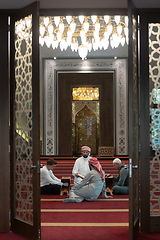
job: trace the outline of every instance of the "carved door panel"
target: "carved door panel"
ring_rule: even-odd
[[[10,123],[11,141],[10,145],[11,149],[11,229],[12,231],[29,239],[32,240],[40,239],[40,178],[39,164],[40,154],[40,138],[39,133],[40,129],[39,124],[40,121],[39,116],[39,14],[38,16],[39,6],[38,2],[36,2],[23,9],[18,10],[15,14],[11,15],[11,82],[10,86],[11,90],[11,110],[10,114],[11,118]]]

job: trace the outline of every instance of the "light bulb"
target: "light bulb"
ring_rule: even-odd
[[[39,37],[39,42],[42,47],[43,47],[44,43],[44,38],[40,36]]]
[[[125,23],[128,27],[128,16],[125,16]]]
[[[109,41],[105,39],[103,39],[103,47],[105,51],[107,49],[109,45]]]
[[[107,25],[108,34],[110,35],[112,32],[112,25],[110,24]]]
[[[117,25],[119,24],[120,20],[120,16],[118,15],[115,16],[115,21]]]
[[[45,27],[42,25],[40,25],[40,34],[43,38],[45,31]]]
[[[86,46],[82,44],[82,45],[79,46],[78,49],[79,56],[83,59],[81,60],[84,60],[88,53],[88,49],[87,46]]]
[[[51,45],[51,40],[49,36],[49,34],[47,34],[44,38],[44,40],[46,44],[46,45],[49,49]]]
[[[124,46],[125,42],[125,37],[123,36],[121,36],[120,41],[121,45]]]
[[[61,51],[63,51],[65,48],[65,39],[61,39],[60,46]]]
[[[66,16],[67,23],[70,24],[72,19],[72,16]]]
[[[109,37],[109,34],[107,28],[106,31],[105,30],[104,35],[105,39],[107,39],[108,41]]]
[[[48,27],[49,21],[49,17],[44,17],[44,23],[45,27]]]
[[[54,20],[56,27],[58,26],[60,21],[60,17],[59,16],[55,16],[57,17],[54,17]]]
[[[31,19],[27,19],[26,21],[26,25],[28,29],[31,25]]]
[[[59,29],[62,34],[64,30],[64,26],[62,18],[59,24]]]
[[[79,18],[80,23],[82,24],[84,20],[84,16],[82,15],[80,15]]]
[[[110,39],[110,44],[113,49],[114,47],[114,41],[112,36]]]
[[[87,22],[87,18],[83,24],[84,30],[86,34],[89,28],[89,23]]]
[[[98,20],[98,18],[95,24],[95,31],[99,32],[100,28],[100,24]]]
[[[73,19],[70,25],[71,32],[74,33],[76,28],[76,24],[75,23]]]
[[[109,15],[105,15],[104,18],[105,23],[108,24],[110,16]]]
[[[93,23],[94,25],[97,19],[97,16],[95,15],[93,15],[92,14],[91,19]]]
[[[52,34],[53,32],[53,26],[50,24],[49,23],[48,30],[49,34]]]
[[[88,42],[87,43],[89,53],[90,51],[91,53],[92,48],[92,44],[90,38]]]

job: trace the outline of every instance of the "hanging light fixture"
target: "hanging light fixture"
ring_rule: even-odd
[[[92,49],[95,51],[99,49],[102,50],[102,49],[107,50],[110,45],[113,48],[117,48],[120,44],[123,46],[128,43],[128,16],[118,16],[120,15],[112,16],[107,15],[101,16],[94,15],[90,16],[85,16],[82,15],[78,16],[59,16],[51,17],[53,16],[40,17],[40,24],[39,33],[40,35],[39,39],[39,43],[43,46],[44,42],[49,49],[50,45],[54,49],[60,46],[60,51],[66,51],[69,46],[72,51],[77,51],[83,60]],[[23,31],[25,23],[21,23],[21,25],[17,27],[17,31],[20,37],[24,35]]]
[[[78,51],[79,55],[82,59],[83,61],[85,59],[88,53],[88,47],[82,44],[82,46],[81,44],[78,48]]]

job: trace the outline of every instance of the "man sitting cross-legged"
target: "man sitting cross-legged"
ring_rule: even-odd
[[[113,194],[125,194],[125,195],[129,193],[129,174],[128,165],[127,167],[124,163],[123,165],[121,161],[119,158],[115,158],[113,161],[113,167],[118,170],[119,170],[119,175],[117,177],[113,176],[113,187],[112,188]],[[112,176],[111,174],[106,174],[106,177]]]
[[[59,195],[60,193],[60,189],[62,185],[64,186],[68,186],[68,183],[64,183],[53,174],[53,170],[55,167],[57,163],[53,158],[51,158],[47,160],[47,164],[40,169],[40,180],[41,194],[48,194]]]
[[[102,198],[107,198],[106,192],[105,175],[104,171],[102,169],[101,165],[98,160],[97,158],[90,158],[88,162],[89,164],[90,171],[85,175],[81,182],[77,184],[73,187],[72,188],[69,193],[69,198],[64,199],[64,202],[73,202],[78,203],[84,201],[82,200],[92,201],[96,200],[102,191]]]

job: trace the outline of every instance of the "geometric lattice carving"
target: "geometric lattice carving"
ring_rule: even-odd
[[[16,82],[15,101],[15,107],[16,105],[15,114],[15,125],[16,133],[15,137],[16,159],[16,187],[15,191],[16,195],[16,218],[27,223],[32,224],[33,222],[33,188],[32,183],[33,175],[30,166],[33,165],[32,160],[32,15],[28,16],[15,23],[15,78]]]
[[[152,150],[153,156],[150,160],[150,214],[155,216],[160,215],[160,106],[157,101],[157,104],[155,104],[155,92],[159,93],[160,85],[160,24],[156,23],[156,24],[151,23],[150,25],[149,23],[149,68],[150,90],[150,120],[151,118],[150,127],[150,145]]]
[[[53,154],[53,139],[48,137],[47,142],[47,153]]]
[[[103,156],[114,156],[114,147],[107,147],[103,146],[105,147],[98,147],[98,156],[102,157]]]
[[[160,150],[160,109],[157,108],[153,109],[154,108],[150,109],[151,113],[151,125],[150,123],[151,131],[151,145],[152,149],[156,151],[156,150]]]
[[[46,94],[45,109],[44,109],[46,117],[46,151],[46,155],[53,155],[55,154],[54,149],[54,131],[55,133],[54,126],[54,114],[55,110],[54,99],[54,72],[52,68],[51,66],[51,68],[47,68],[48,70],[46,74],[46,87],[47,91]]]
[[[125,156],[125,139],[126,138],[123,137],[119,138],[119,152],[120,154],[124,154]]]

